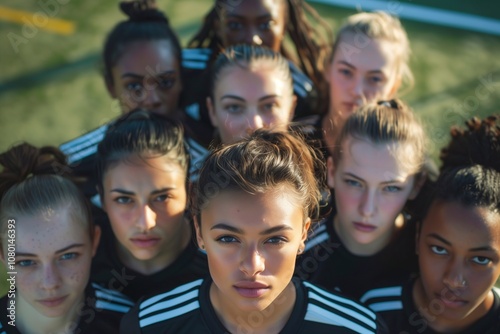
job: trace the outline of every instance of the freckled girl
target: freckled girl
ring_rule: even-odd
[[[0,155],[0,198],[1,258],[8,272],[14,272],[15,289],[0,299],[0,331],[6,333],[116,333],[121,316],[134,304],[120,293],[111,291],[89,282],[91,262],[99,243],[101,232],[92,222],[89,206],[84,197],[73,183],[65,177],[69,169],[61,152],[52,147],[37,148],[25,143],[10,149]],[[14,269],[10,265],[11,246],[15,244]],[[14,307],[14,318],[8,318],[7,306]]]

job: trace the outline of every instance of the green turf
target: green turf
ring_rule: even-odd
[[[22,26],[0,21],[0,142],[0,152],[14,144],[24,140],[39,145],[49,144],[56,145],[80,135],[119,114],[116,105],[107,95],[99,72],[98,57],[105,35],[116,22],[124,18],[117,9],[116,1],[95,1],[73,0],[59,7],[56,17],[76,22],[76,32],[70,36],[57,35],[40,29],[26,43],[19,46],[19,52],[15,53],[6,37],[11,32],[22,36]],[[483,116],[500,112],[500,37],[412,22],[404,21],[413,49],[411,65],[415,75],[416,85],[404,98],[422,118],[430,138],[430,151],[435,159],[439,148],[447,143],[450,124],[462,124],[464,120],[474,115]],[[159,7],[166,11],[184,43],[197,29],[204,14],[211,5],[212,0],[162,0]],[[355,11],[320,5],[314,5],[330,24],[337,30],[342,19]],[[3,0],[1,6],[34,12],[42,11],[38,1]],[[491,78],[490,83],[484,88],[484,78]],[[1,292],[4,282],[1,278],[0,287]]]

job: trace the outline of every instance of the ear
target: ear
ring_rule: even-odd
[[[311,218],[310,220],[309,216],[304,224],[301,238],[301,242],[299,248],[303,252],[305,248],[305,243],[307,239],[308,235],[308,232],[310,228],[311,222]]]
[[[335,168],[333,160],[334,159],[330,156],[327,160],[327,184],[330,189],[334,189],[335,185],[334,182]]]
[[[420,175],[415,176],[414,184],[412,190],[409,195],[408,199],[413,200],[417,197],[421,189],[425,183],[427,179],[427,174],[426,172],[422,172],[418,174]]]
[[[198,216],[195,216],[193,217],[195,230],[196,234],[196,237],[199,248],[204,249],[205,249],[204,243],[201,231],[200,223],[198,220]]]
[[[217,119],[215,113],[215,108],[212,100],[211,97],[207,97],[206,99],[206,103],[208,111],[208,112],[212,126],[213,126],[216,128],[218,127],[217,123]]]
[[[98,246],[99,245],[102,232],[101,228],[99,225],[95,225],[94,228],[94,234],[92,242],[92,256],[95,256]]]

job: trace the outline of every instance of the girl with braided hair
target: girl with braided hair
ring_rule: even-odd
[[[294,94],[298,97],[294,116],[297,117],[321,113],[326,101],[327,90],[324,78],[324,64],[328,55],[328,42],[331,38],[330,29],[313,8],[302,0],[241,0],[235,1],[215,0],[212,8],[206,16],[201,29],[188,44],[188,49],[184,50],[183,66],[186,70],[186,84],[191,95],[184,98],[188,122],[202,131],[210,124],[205,100],[210,94],[210,69],[218,54],[227,47],[239,44],[265,46],[281,54],[288,59],[294,82]],[[327,33],[323,34],[310,23],[308,16],[313,17]],[[202,143],[209,143],[212,137],[212,130],[205,133],[204,138],[200,139]],[[285,42],[287,36],[295,50],[291,51]],[[194,90],[198,94],[191,94]]]
[[[483,120],[473,118],[467,122],[467,128],[463,130],[453,127],[451,131],[451,142],[442,151],[441,157],[442,163],[441,174],[426,214],[418,230],[416,251],[419,257],[420,276],[397,288],[392,288],[392,294],[383,293],[375,294],[367,302],[372,309],[380,312],[390,327],[408,333],[449,333],[472,334],[478,333],[491,334],[500,333],[500,290],[493,286],[500,276],[500,125],[498,117],[490,117]],[[385,304],[380,303],[383,299]]]
[[[89,281],[91,262],[100,240],[100,227],[94,226],[87,201],[69,177],[64,155],[56,147],[45,147],[39,148],[23,143],[0,154],[0,232],[0,257],[10,275],[11,286],[7,295],[0,299],[0,332],[5,333],[116,333],[122,315],[134,304],[120,293],[107,290]]]

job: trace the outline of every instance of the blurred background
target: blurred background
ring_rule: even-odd
[[[100,72],[100,53],[106,33],[123,17],[118,8],[118,1],[48,0],[1,0],[0,12],[0,151],[23,140],[38,145],[50,144],[57,145],[76,137],[119,115],[118,105],[107,95]],[[318,0],[310,2],[335,30],[340,26],[343,18],[360,10],[382,9],[401,17],[410,39],[413,51],[411,65],[417,81],[414,89],[403,97],[423,120],[431,140],[430,148],[435,159],[438,149],[447,142],[450,124],[461,124],[473,115],[482,116],[500,112],[500,3],[487,1],[457,2],[452,0],[434,1],[385,1]],[[184,45],[200,26],[203,17],[212,4],[212,0],[158,0],[159,7],[166,12]]]
[[[105,36],[116,23],[125,18],[118,9],[118,1],[52,0],[2,0],[0,6],[0,152],[23,140],[36,145],[57,145],[76,137],[106,122],[119,114],[118,106],[107,94],[100,72],[100,53]],[[413,51],[411,63],[416,83],[414,89],[403,97],[422,119],[431,140],[429,147],[433,158],[437,159],[439,148],[447,143],[450,125],[463,123],[472,116],[483,117],[500,111],[500,3],[491,1],[462,1],[446,0],[436,1],[319,0],[310,2],[332,27],[335,32],[345,17],[360,10],[384,10],[401,17],[410,39]],[[184,45],[200,26],[202,19],[212,4],[212,0],[157,0],[160,8],[166,12]]]

